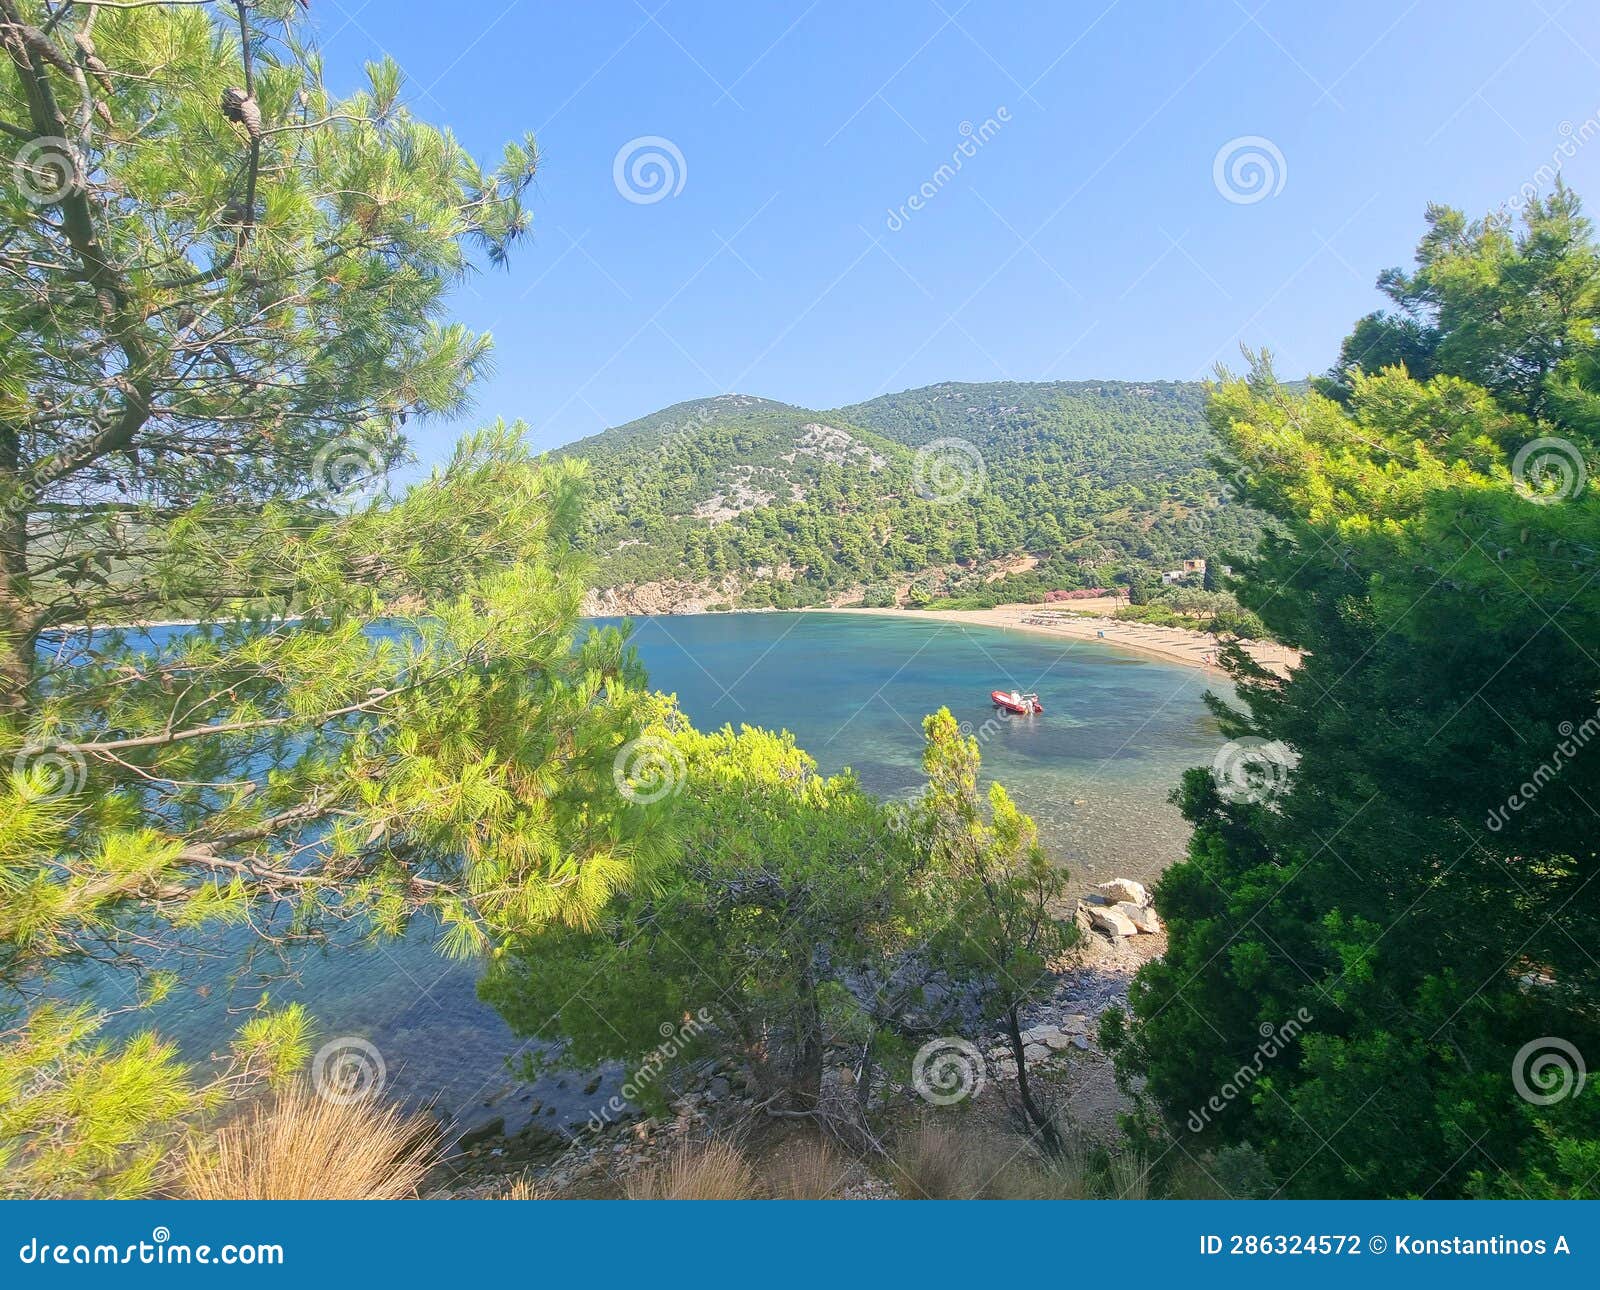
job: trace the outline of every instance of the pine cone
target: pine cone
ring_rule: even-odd
[[[106,93],[112,93],[114,88],[107,65],[97,55],[96,45],[87,33],[79,32],[74,34],[74,43],[82,55],[84,64],[88,71],[95,76]]]
[[[20,28],[23,41],[30,50],[69,75],[75,70],[73,64],[54,42],[38,28],[25,25]]]
[[[95,77],[103,89],[108,93],[113,92],[114,86],[107,65],[96,56],[91,54],[85,56],[85,63],[88,69]]]
[[[253,142],[259,140],[261,133],[261,115],[259,106],[254,98],[240,88],[230,87],[224,90],[221,100],[221,110],[226,118],[242,125]]]

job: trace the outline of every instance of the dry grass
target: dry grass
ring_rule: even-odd
[[[191,1144],[178,1179],[178,1194],[193,1199],[402,1199],[416,1196],[424,1176],[442,1157],[442,1134],[430,1117],[409,1115],[395,1106],[361,1102],[341,1106],[321,1098],[301,1083],[260,1102],[208,1139]]]
[[[519,1201],[556,1199],[556,1192],[537,1184],[524,1174],[513,1181],[497,1194],[488,1199]]]
[[[763,1194],[755,1171],[738,1147],[729,1142],[714,1140],[707,1143],[679,1148],[664,1164],[637,1172],[627,1180],[624,1189],[626,1198],[632,1200],[730,1200],[755,1199]]]
[[[1230,1194],[1224,1185],[1197,1161],[1184,1160],[1174,1168],[1165,1189],[1165,1199],[1189,1200],[1238,1199]]]
[[[1021,1140],[1008,1141],[991,1132],[966,1130],[927,1119],[901,1136],[892,1157],[891,1179],[903,1198],[936,1200],[1000,1198],[1014,1190],[1014,1176],[1029,1163]]]
[[[850,1164],[829,1142],[821,1138],[807,1138],[792,1144],[768,1170],[768,1179],[774,1198],[794,1200],[818,1200],[835,1198],[841,1193]]]
[[[1020,1160],[998,1180],[998,1190],[1004,1199],[1029,1200],[1075,1200],[1096,1198],[1095,1178],[1091,1164],[1082,1154],[1070,1152],[1063,1155],[1036,1160]]]
[[[1109,1167],[1109,1183],[1113,1199],[1130,1200],[1150,1199],[1151,1183],[1151,1171],[1149,1165],[1142,1156],[1134,1152],[1126,1152],[1112,1158]]]

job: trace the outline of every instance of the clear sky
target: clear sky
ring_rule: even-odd
[[[506,271],[485,271],[454,299],[458,317],[495,335],[498,367],[469,419],[524,417],[538,447],[553,446],[687,398],[739,390],[821,409],[943,380],[1197,378],[1247,345],[1271,347],[1288,377],[1325,369],[1352,321],[1380,304],[1372,283],[1380,268],[1409,261],[1429,200],[1486,212],[1561,167],[1568,183],[1600,207],[1600,7],[1587,0],[1339,0],[1003,2],[999,0],[312,0],[311,13],[334,89],[355,88],[361,61],[388,52],[404,67],[415,112],[450,126],[481,157],[530,129],[541,142],[541,175],[531,196],[534,231]],[[435,459],[465,424],[427,426],[415,437],[423,460]],[[658,200],[648,155],[636,180],[628,163],[654,150],[673,170]]]

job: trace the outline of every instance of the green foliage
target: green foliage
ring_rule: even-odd
[[[983,595],[988,562],[1030,553],[1046,563],[1036,574],[1006,580],[1015,599],[1039,599],[1048,590],[1083,585],[1083,568],[1132,562],[1159,567],[1212,546],[1253,547],[1259,523],[1251,511],[1229,503],[1207,453],[1201,385],[1180,383],[1000,384],[930,386],[824,414],[736,394],[676,406],[562,449],[591,463],[598,494],[582,539],[606,584],[737,576],[747,588],[745,604],[812,605],[853,587],[902,581],[907,574],[927,574],[929,597]],[[929,497],[929,472],[915,450],[939,439],[961,439],[982,457],[984,469],[953,501]]]
[[[991,784],[986,796],[978,790],[979,753],[977,739],[963,734],[948,708],[924,718],[926,790],[913,809],[919,840],[927,847],[934,869],[943,875],[955,907],[963,912],[944,929],[953,949],[983,965],[1000,1013],[1029,1001],[1045,976],[1046,965],[1077,942],[1076,925],[1053,918],[1052,910],[1064,895],[1069,874],[1053,863],[1038,844],[1035,822],[1018,810],[1001,784]]]
[[[1194,620],[1183,616],[1167,604],[1150,604],[1145,600],[1119,608],[1112,614],[1116,620],[1146,623],[1162,626],[1184,626],[1192,628],[1197,625]]]
[[[976,738],[963,735],[950,710],[943,708],[924,720],[927,789],[913,812],[919,834],[948,893],[943,903],[954,913],[934,941],[945,957],[967,965],[968,975],[982,982],[987,1015],[1004,1019],[1019,1077],[1019,1094],[1025,1114],[1052,1149],[1062,1147],[1052,1115],[1034,1099],[1020,1032],[1020,1010],[1045,987],[1047,967],[1079,941],[1077,923],[1059,917],[1069,875],[1039,848],[1035,823],[1017,809],[1000,783],[991,784],[985,809],[976,784],[981,759]]]
[[[189,1123],[257,1079],[280,1083],[305,1062],[309,1052],[309,1020],[298,1005],[254,1018],[241,1030],[227,1065],[201,1085],[177,1058],[175,1046],[146,1031],[115,1046],[94,1038],[105,1019],[84,1005],[70,1008],[49,1004],[36,1008],[21,1025],[0,1033],[0,1198],[52,1196],[136,1197],[147,1194],[168,1177],[174,1150]]]
[[[1293,1195],[1596,1195],[1600,1105],[1591,1095],[1542,1097],[1540,1054],[1564,1063],[1600,1052],[1593,1006],[1600,973],[1590,949],[1600,931],[1594,803],[1600,800],[1600,674],[1592,644],[1600,635],[1600,492],[1592,484],[1600,442],[1596,325],[1600,320],[1600,253],[1571,193],[1530,208],[1523,232],[1433,208],[1414,275],[1384,275],[1403,314],[1364,320],[1323,393],[1296,394],[1279,385],[1264,362],[1218,386],[1210,414],[1248,498],[1276,521],[1276,530],[1235,581],[1240,601],[1308,658],[1286,683],[1233,660],[1244,711],[1221,711],[1227,734],[1280,741],[1297,761],[1282,792],[1265,801],[1238,800],[1202,769],[1190,772],[1177,798],[1196,829],[1187,859],[1164,874],[1156,895],[1171,934],[1169,955],[1140,971],[1118,1060],[1125,1075],[1140,1074],[1169,1131],[1213,1144],[1252,1144]],[[1371,373],[1352,361],[1375,336],[1385,363],[1404,342],[1422,361]],[[1311,1022],[1262,1062],[1260,1037],[1304,1010]],[[1243,1069],[1253,1070],[1241,1094],[1197,1115]],[[1566,471],[1529,469],[1529,454],[1544,451]]]
[[[1231,593],[1203,590],[1193,587],[1173,586],[1146,593],[1143,600],[1135,601],[1114,611],[1112,616],[1119,620],[1198,630],[1247,639],[1258,639],[1268,636],[1269,630],[1257,615],[1241,606]]]
[[[750,1064],[764,1095],[806,1112],[818,1108],[825,1068],[847,1062],[856,1072],[857,1113],[868,1107],[875,1064],[899,1060],[931,1024],[954,1024],[965,996],[979,1001],[991,1017],[1013,1012],[1039,988],[1047,962],[1072,944],[1076,928],[1056,922],[1047,909],[1066,880],[1037,846],[1034,826],[995,785],[984,808],[975,795],[976,745],[958,734],[947,711],[927,720],[929,793],[909,811],[871,798],[849,774],[825,778],[788,735],[752,729],[697,733],[668,705],[649,733],[675,791],[665,802],[681,849],[648,892],[622,895],[594,931],[547,928],[497,958],[479,990],[520,1034],[564,1043],[559,1060],[585,1066],[609,1057],[634,1064],[629,1097],[654,1106],[665,1092],[662,1073],[717,1044]],[[715,1020],[710,1030],[689,1023],[704,1013]]]
[[[517,426],[488,428],[402,497],[382,488],[384,472],[404,459],[409,419],[460,411],[488,355],[488,339],[442,320],[448,294],[482,256],[496,263],[527,225],[521,198],[536,165],[532,143],[511,144],[493,169],[477,166],[451,135],[411,116],[393,63],[370,65],[366,88],[344,99],[328,92],[294,4],[77,6],[2,0],[0,108],[12,151],[53,152],[54,164],[0,166],[0,310],[11,338],[0,353],[0,766],[0,982],[21,1001],[52,997],[60,967],[84,956],[124,964],[245,926],[287,947],[321,938],[336,921],[391,935],[423,908],[438,917],[444,951],[470,955],[545,922],[592,927],[613,894],[648,877],[660,838],[655,814],[618,796],[612,762],[637,729],[643,677],[620,632],[576,638],[586,570],[574,550],[584,484],[580,465],[532,461]],[[116,1049],[91,1039],[95,1015],[22,1003],[4,1014],[3,1150],[28,1193],[142,1190],[166,1126],[203,1106],[214,1078],[184,1071],[163,1041],[146,1035]],[[237,1060],[276,1077],[303,1059],[303,1017],[256,1017],[239,1035]],[[82,626],[194,619],[180,632]],[[34,1089],[27,1071],[61,1072]]]
[[[791,736],[744,727],[702,735],[668,706],[650,733],[674,793],[665,801],[680,850],[649,892],[622,897],[593,931],[552,929],[529,938],[495,962],[479,990],[521,1034],[567,1041],[564,1059],[583,1065],[610,1057],[654,1067],[647,1059],[684,1020],[708,1009],[725,1043],[749,1061],[767,1091],[814,1105],[827,1053],[871,1035],[872,1001],[854,997],[845,983],[872,978],[908,946],[928,911],[921,903],[921,858],[889,811],[847,775],[824,777]],[[654,1078],[632,1081],[640,1103],[660,1095]],[[673,1054],[675,1065],[698,1051],[687,1045]],[[578,998],[573,982],[588,982]]]

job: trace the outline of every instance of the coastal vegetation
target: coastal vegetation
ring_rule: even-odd
[[[1234,656],[1241,706],[1217,706],[1231,736],[1252,743],[1268,772],[1248,785],[1196,769],[1177,795],[1195,830],[1187,859],[1162,875],[1156,894],[1170,931],[1170,952],[1139,975],[1128,1023],[1111,1027],[1125,1074],[1145,1082],[1150,1129],[1195,1147],[1249,1144],[1290,1193],[1313,1196],[1594,1196],[1600,1165],[1600,1120],[1577,1053],[1596,1051],[1597,816],[1600,762],[1586,745],[1597,730],[1600,498],[1590,481],[1600,443],[1600,251],[1575,195],[1564,189],[1528,208],[1522,228],[1432,207],[1413,269],[1382,276],[1394,309],[1362,320],[1315,392],[1286,390],[1263,357],[1217,384],[1208,414],[1243,494],[1275,522],[1259,554],[1236,571],[1239,599],[1308,657],[1286,680],[1268,676]],[[1262,1061],[1262,1039],[1295,1017],[1311,1018],[1285,1049]],[[1218,1108],[1217,1090],[1245,1086]]]
[[[824,776],[789,735],[748,728],[701,734],[666,704],[646,734],[652,762],[635,791],[671,799],[675,852],[643,888],[619,895],[596,927],[540,930],[493,964],[480,989],[520,1034],[558,1043],[559,1061],[584,1069],[614,1058],[650,1075],[632,1082],[633,1101],[660,1109],[673,1072],[716,1050],[749,1071],[762,1104],[827,1125],[840,1138],[866,1149],[876,1142],[871,1120],[884,1067],[904,1070],[922,1037],[1003,1027],[1019,1070],[1017,1111],[1047,1142],[1057,1142],[1054,1120],[1029,1086],[1019,1015],[1079,935],[1060,903],[1068,875],[1038,847],[1035,827],[998,784],[978,789],[979,746],[944,709],[925,721],[927,791],[910,807],[875,800],[850,775]],[[825,1097],[825,1072],[849,1069],[849,1084]],[[574,995],[573,980],[591,983]]]
[[[475,954],[539,922],[583,925],[649,866],[657,844],[653,815],[618,796],[611,773],[614,748],[637,729],[644,680],[617,632],[574,638],[585,581],[574,547],[582,467],[532,461],[515,427],[491,426],[400,498],[372,486],[403,452],[405,422],[459,410],[486,359],[488,340],[438,316],[476,255],[499,263],[527,225],[521,198],[536,168],[532,143],[509,144],[495,169],[480,169],[452,137],[402,107],[397,68],[373,63],[365,90],[336,99],[293,27],[296,5],[55,7],[5,0],[0,115],[38,145],[0,175],[0,307],[14,336],[0,356],[0,837],[0,1187],[8,1194],[143,1194],[169,1175],[186,1135],[252,1085],[288,1079],[312,1051],[313,1019],[263,999],[216,1071],[193,1070],[152,1033],[114,1044],[97,1036],[105,1013],[72,995],[63,971],[90,962],[127,974],[139,1008],[161,1001],[177,982],[169,954],[217,942],[282,954],[326,940],[334,927],[391,936],[427,910],[448,954]],[[197,617],[183,632],[83,631],[81,623]]]

